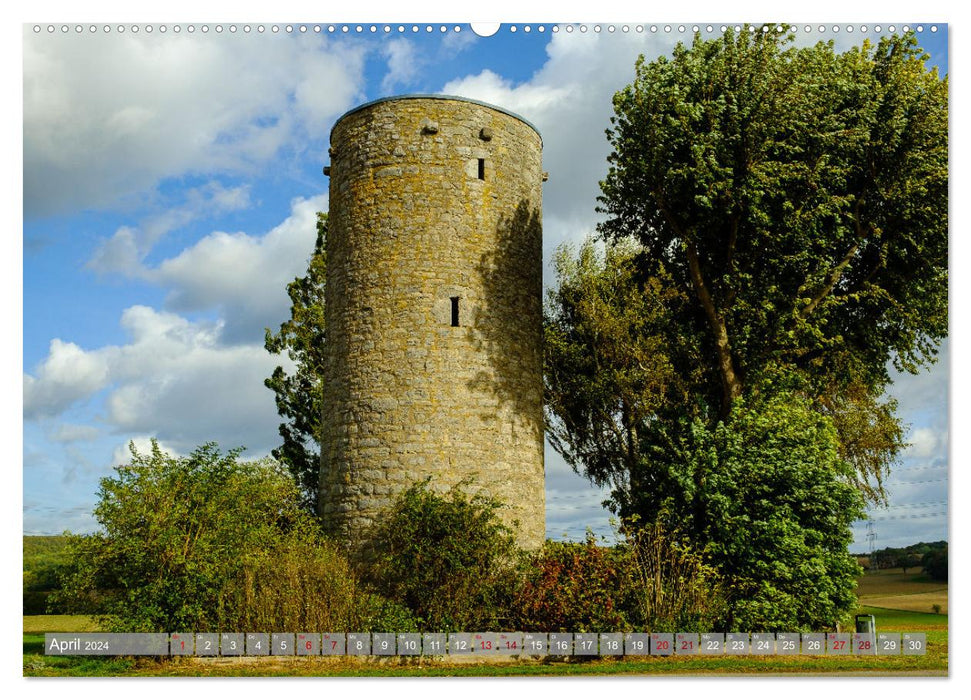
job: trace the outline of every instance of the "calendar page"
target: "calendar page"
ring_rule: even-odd
[[[24,675],[785,675],[948,675],[949,270],[949,59],[947,21],[759,22],[651,21],[647,6],[610,22],[272,21],[26,21],[22,26]],[[302,19],[327,18],[323,6]]]

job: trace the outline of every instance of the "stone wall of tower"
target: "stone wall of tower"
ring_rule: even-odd
[[[429,477],[431,488],[443,491],[465,480],[467,493],[485,492],[506,504],[501,514],[524,547],[538,547],[545,538],[542,386],[542,140],[533,126],[503,110],[456,97],[409,96],[370,103],[344,115],[332,129],[326,291],[327,354],[319,508],[327,524],[350,541],[370,526],[404,489]]]

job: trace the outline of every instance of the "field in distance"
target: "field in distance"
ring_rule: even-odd
[[[906,572],[898,568],[865,573],[858,581],[857,594],[862,605],[916,612],[937,613],[948,614],[948,587],[946,582],[934,581],[913,567]]]

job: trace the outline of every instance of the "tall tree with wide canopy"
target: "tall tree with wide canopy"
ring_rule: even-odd
[[[856,467],[856,483],[873,501],[882,498],[882,479],[904,443],[894,404],[881,397],[890,382],[889,366],[913,373],[935,357],[937,344],[947,334],[947,80],[925,66],[926,57],[912,34],[890,37],[838,54],[830,42],[803,49],[790,47],[787,28],[770,26],[677,46],[672,57],[637,61],[634,81],[614,96],[615,115],[607,134],[613,150],[598,209],[605,217],[598,230],[607,241],[634,239],[644,248],[636,262],[640,282],[663,278],[678,294],[668,294],[667,321],[661,326],[674,370],[694,399],[678,409],[711,425],[730,416],[733,405],[744,393],[786,384],[831,417],[838,431],[841,456]]]

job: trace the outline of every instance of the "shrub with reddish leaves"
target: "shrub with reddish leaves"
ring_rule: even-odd
[[[622,553],[616,548],[597,545],[592,538],[583,543],[548,541],[540,551],[535,554],[524,568],[520,586],[512,605],[513,628],[526,630],[576,632],[624,631],[631,628],[624,613],[625,603],[622,598],[629,589]]]

